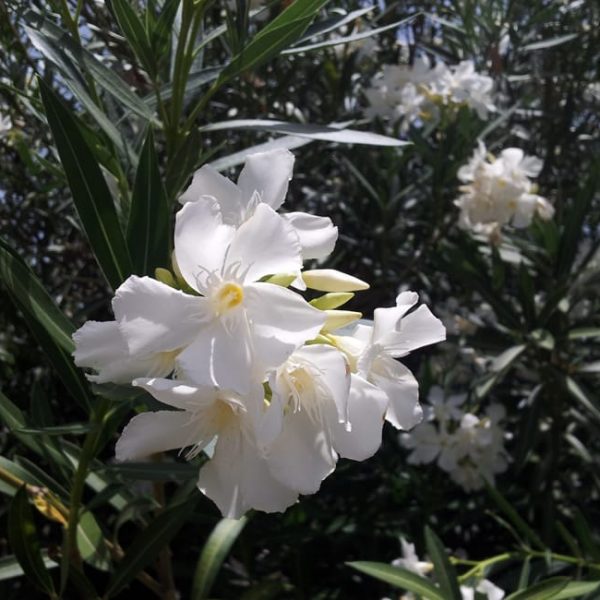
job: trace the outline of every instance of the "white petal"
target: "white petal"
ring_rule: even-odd
[[[233,225],[235,228],[241,224],[245,206],[242,205],[241,191],[236,185],[209,165],[205,165],[194,174],[191,184],[179,198],[179,202],[183,204],[196,201],[207,201],[204,197],[209,196],[216,200],[220,208],[224,222]]]
[[[139,378],[134,381],[133,385],[145,389],[158,401],[173,407],[186,410],[197,410],[203,407],[207,408],[215,402],[217,396],[216,392],[212,386],[207,386],[201,387],[180,382],[180,381],[161,378]]]
[[[326,217],[317,216],[302,212],[292,212],[281,215],[295,230],[298,235],[302,251],[303,260],[314,259],[322,259],[328,256],[333,250],[338,237],[338,228],[334,226],[330,218]]]
[[[271,446],[267,460],[272,475],[285,486],[294,489],[303,494],[313,494],[319,489],[322,480],[334,470],[337,457],[331,446],[331,442],[323,429],[322,424],[316,423],[310,419],[306,410],[301,409],[296,412],[287,414],[284,418],[282,434]]]
[[[175,236],[175,255],[178,266],[183,277],[192,288],[206,295],[206,280],[211,272],[222,272],[227,251],[235,232],[235,228],[229,225],[224,224],[218,203],[213,199],[207,197],[199,202],[190,202],[184,205],[176,215]]]
[[[397,304],[395,307],[385,308],[376,308],[374,312],[374,320],[373,343],[384,343],[385,335],[396,330],[400,320],[406,313],[418,300],[418,295],[414,292],[405,292],[398,295],[396,300]]]
[[[191,420],[188,411],[159,411],[157,412],[146,412],[133,417],[123,431],[116,445],[116,459],[120,461],[133,460],[144,458],[156,453],[192,445],[199,441],[197,427]]]
[[[264,460],[260,456],[257,449],[240,429],[233,428],[219,437],[213,457],[201,470],[198,482],[199,489],[217,504],[224,517],[239,519],[250,508],[271,512],[282,511],[296,501],[297,493],[280,484],[271,476]]]
[[[255,283],[244,286],[244,302],[251,324],[256,359],[266,368],[279,366],[297,348],[318,334],[325,321],[324,313],[312,307],[298,294],[280,286],[266,283]]]
[[[112,303],[113,309],[121,331],[131,354],[149,355],[154,353],[178,350],[191,342],[205,318],[203,311],[205,299],[189,295],[148,277],[130,276],[117,290]]]
[[[160,353],[144,357],[134,357],[129,355],[127,345],[116,321],[102,322],[88,321],[72,335],[75,343],[74,361],[77,366],[93,368],[98,374],[86,375],[89,380],[98,383],[112,382],[122,384],[128,384],[137,377],[148,376],[166,376],[174,369],[174,357],[169,353]]]
[[[403,356],[415,349],[442,341],[446,339],[446,331],[444,326],[440,320],[433,315],[427,306],[422,305],[411,313],[402,318],[399,332],[392,332],[383,338],[380,343],[384,346],[385,350],[394,356]]]
[[[348,396],[351,382],[349,373],[347,371],[347,364],[342,354],[333,347],[321,344],[316,344],[303,347],[296,351],[294,356],[304,360],[313,364],[318,372],[320,381],[326,388],[330,395],[330,398],[335,404],[337,416],[337,422],[346,422],[348,415]]]
[[[248,336],[248,332],[242,319],[236,319],[225,325],[221,320],[217,320],[201,330],[193,343],[184,350],[176,359],[178,367],[187,379],[199,385],[207,386],[212,385],[232,390],[238,393],[243,394],[247,392],[253,380],[260,376],[254,372],[255,366]]]
[[[247,158],[238,180],[238,185],[245,200],[249,201],[255,192],[259,193],[261,200],[275,210],[283,204],[292,175],[295,156],[285,148],[251,155]]]
[[[370,381],[385,391],[389,399],[389,406],[385,419],[398,429],[408,430],[421,422],[423,414],[422,409],[418,401],[418,383],[409,369],[389,356],[380,355],[373,363],[369,377]]]
[[[382,431],[384,416],[388,403],[388,399],[385,392],[356,375],[352,375],[352,381],[350,389],[348,404],[349,422],[352,430],[348,431],[344,424],[337,424],[333,432],[335,449],[342,457],[360,461],[367,459],[375,453],[381,445]]]
[[[301,250],[297,235],[290,225],[276,213],[267,204],[259,204],[251,217],[243,223],[235,233],[227,257],[227,265],[238,266],[240,272],[245,273],[244,282],[256,281],[264,276],[282,273],[294,273],[299,272],[302,266]]]

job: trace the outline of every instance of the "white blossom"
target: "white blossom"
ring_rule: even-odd
[[[497,404],[490,405],[482,417],[460,410],[466,396],[451,396],[441,399],[441,388],[432,388],[429,398],[429,405],[426,409],[428,420],[418,425],[410,432],[401,435],[401,443],[411,451],[407,459],[410,464],[427,464],[435,461],[440,468],[448,473],[453,481],[468,492],[482,488],[485,479],[493,484],[495,475],[506,470],[508,463],[508,456],[504,447],[504,442],[508,437],[501,424],[505,416],[504,408]]]
[[[481,119],[487,119],[490,112],[496,111],[492,94],[493,88],[493,81],[490,77],[477,72],[473,61],[467,60],[450,67],[440,62],[432,68],[427,57],[417,57],[412,65],[384,65],[381,72],[372,79],[371,86],[364,91],[369,104],[365,114],[370,117],[377,116],[395,121],[403,117],[402,128],[420,121],[437,121],[443,107],[458,107],[464,104],[476,112]]]
[[[409,369],[395,359],[407,356],[412,350],[441,341],[445,339],[445,329],[442,324],[424,304],[411,312],[407,312],[418,302],[418,295],[413,292],[403,292],[397,296],[395,307],[385,308],[377,308],[374,313],[373,325],[358,323],[350,336],[333,336],[334,342],[348,354],[353,370],[366,380],[384,391],[388,398],[389,404],[385,419],[395,427],[408,430],[422,420],[422,410],[418,401],[418,383]]]
[[[491,232],[494,228],[509,223],[518,228],[527,227],[536,212],[543,220],[552,218],[554,210],[547,200],[536,194],[537,188],[530,178],[537,176],[541,170],[542,164],[538,158],[524,155],[523,151],[517,148],[506,148],[496,157],[488,153],[484,144],[480,142],[471,160],[458,170],[458,177],[464,184],[461,188],[462,195],[454,202],[460,210],[460,226],[478,231]]]

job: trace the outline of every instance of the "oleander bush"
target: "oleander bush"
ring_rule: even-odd
[[[348,0],[0,0],[0,595],[7,600],[43,598],[303,598],[420,598],[434,600],[600,598],[600,395],[600,70],[600,7],[592,0],[454,0],[355,2]]]

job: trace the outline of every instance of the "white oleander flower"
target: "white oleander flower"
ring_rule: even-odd
[[[262,202],[277,211],[284,202],[292,175],[294,160],[294,155],[286,149],[278,149],[267,152],[250,155],[247,159],[236,184],[208,165],[202,166],[194,175],[190,185],[179,199],[182,204],[214,198],[221,209],[223,223],[238,228],[252,215]],[[290,224],[298,236],[304,259],[323,259],[331,253],[337,240],[338,230],[328,217],[321,217],[302,212],[280,213],[280,218]]]
[[[475,600],[476,596],[480,597],[482,596],[487,600],[502,600],[505,596],[505,592],[500,588],[487,579],[481,579],[474,587],[470,586],[460,586],[460,591],[462,596],[462,600]]]
[[[492,78],[476,72],[474,63],[471,59],[461,62],[451,69],[446,69],[433,84],[434,91],[443,98],[445,103],[452,102],[459,104],[463,103],[476,111],[479,117],[483,120],[487,119],[489,113],[496,110],[492,96],[493,84]]]
[[[543,220],[552,218],[554,210],[547,200],[536,194],[537,186],[529,179],[538,175],[542,165],[541,161],[535,157],[526,157],[521,149],[515,148],[506,148],[497,158],[488,153],[484,145],[481,141],[471,160],[458,170],[458,178],[465,184],[460,188],[462,194],[454,203],[461,210],[459,224],[465,228],[484,231],[509,223],[518,228],[528,227],[536,212]]]
[[[380,446],[383,418],[387,405],[387,398],[382,391],[361,378],[348,372],[345,356],[332,346],[317,344],[300,348],[280,367],[270,375],[269,380],[272,396],[266,419],[268,429],[277,433],[269,443],[267,460],[273,476],[287,486],[304,494],[315,493],[319,488],[322,480],[334,470],[338,456],[361,461],[373,455]]]
[[[402,128],[406,129],[410,125],[420,121],[437,121],[442,107],[452,108],[465,105],[476,112],[481,119],[488,119],[489,113],[496,110],[492,95],[493,80],[488,76],[477,73],[473,61],[468,60],[451,67],[439,62],[433,69],[427,57],[417,57],[412,65],[384,65],[381,72],[372,79],[370,87],[365,90],[365,95],[369,103],[365,113],[370,117],[377,116],[395,121],[403,116]]]
[[[401,537],[402,557],[394,560],[391,564],[408,570],[423,577],[433,570],[433,565],[429,562],[421,561],[416,553],[414,544],[409,543],[403,538]]]
[[[163,379],[137,379],[133,384],[143,388],[159,401],[176,409],[142,413],[132,418],[121,434],[116,447],[116,457],[118,461],[141,459],[163,451],[188,448],[186,456],[191,459],[216,438],[214,452],[208,463],[201,468],[198,481],[198,488],[216,504],[226,518],[239,518],[251,508],[267,512],[282,512],[297,500],[298,493],[280,483],[271,475],[266,461],[260,450],[260,442],[256,435],[263,404],[263,389],[260,384],[253,386],[244,396],[209,386],[196,386],[182,381]]]
[[[508,456],[504,448],[504,442],[508,437],[501,423],[505,416],[504,408],[496,404],[490,405],[481,418],[471,413],[465,413],[460,407],[466,399],[464,395],[441,398],[441,388],[433,388],[428,398],[431,405],[424,407],[429,420],[416,426],[411,432],[402,434],[400,439],[403,446],[411,451],[407,459],[410,464],[425,464],[435,461],[440,468],[448,473],[453,481],[467,491],[479,490],[486,480],[493,484],[495,475],[506,470],[508,463]]]
[[[13,126],[10,116],[0,114],[0,138],[7,136]]]
[[[175,256],[180,273],[189,286],[202,296],[186,294],[150,278],[131,277],[117,290],[113,304],[116,319],[133,356],[180,349],[176,362],[197,384],[211,384],[244,393],[253,381],[261,381],[265,370],[280,365],[297,348],[317,335],[325,321],[325,314],[312,307],[299,295],[283,287],[261,281],[267,274],[299,272],[301,265],[300,249],[294,230],[265,203],[259,204],[250,218],[237,228],[224,222],[220,207],[214,199],[206,198],[203,202],[189,202],[177,213],[175,231]]]
[[[167,375],[176,366],[188,370],[196,383],[217,385],[244,393],[254,381],[262,381],[265,370],[278,366],[297,348],[317,335],[326,320],[326,315],[308,304],[300,295],[283,287],[261,281],[265,276],[277,273],[299,273],[302,263],[297,235],[290,225],[279,217],[267,204],[261,203],[247,220],[237,228],[224,223],[220,207],[214,199],[207,198],[202,202],[189,202],[176,214],[175,255],[182,278],[198,295],[189,294],[151,278],[131,276],[118,288],[112,303],[117,324],[87,324],[74,335],[76,364],[98,370],[97,381],[125,382],[126,377]]]
[[[351,336],[332,336],[333,342],[350,356],[352,370],[387,393],[389,404],[385,419],[395,427],[401,429],[410,429],[420,422],[423,414],[418,399],[418,383],[409,369],[395,359],[406,356],[415,349],[445,340],[445,329],[440,320],[436,318],[426,306],[422,305],[412,312],[407,312],[418,302],[418,295],[413,292],[403,292],[397,296],[395,307],[375,309],[373,326],[359,323],[355,328]]]

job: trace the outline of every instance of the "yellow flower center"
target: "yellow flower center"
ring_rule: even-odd
[[[244,296],[242,287],[236,283],[228,282],[223,284],[217,292],[214,297],[216,311],[219,315],[225,313],[235,308],[241,304]]]

